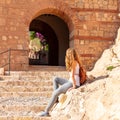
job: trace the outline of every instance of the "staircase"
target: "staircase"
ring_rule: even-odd
[[[29,71],[12,71],[10,76],[4,75],[6,76],[0,76],[0,120],[51,120],[51,117],[39,117],[37,114],[45,108],[51,96],[53,90],[52,85],[52,80],[54,76],[60,76],[58,77],[68,78],[68,74],[65,70],[64,68],[60,67],[36,67],[34,66],[30,68]]]

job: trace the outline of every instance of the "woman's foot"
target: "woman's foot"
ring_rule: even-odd
[[[46,116],[50,116],[48,112],[43,111],[44,112],[42,112],[38,115],[42,117]]]

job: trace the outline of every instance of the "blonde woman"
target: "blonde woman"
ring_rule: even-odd
[[[53,81],[54,92],[53,93],[49,103],[46,108],[45,111],[40,113],[40,116],[49,116],[49,112],[57,100],[59,95],[62,93],[66,93],[69,90],[77,88],[80,86],[80,82],[79,71],[81,64],[79,57],[75,49],[73,48],[69,48],[68,50],[67,48],[65,61],[66,65],[67,72],[68,70],[69,72],[69,76],[70,74],[69,80],[63,79],[64,78],[55,77]]]

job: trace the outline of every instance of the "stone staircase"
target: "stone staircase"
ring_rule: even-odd
[[[10,76],[6,75],[4,76],[0,76],[0,120],[51,120],[51,118],[49,117],[42,117],[42,118],[37,115],[40,111],[44,110],[51,96],[53,90],[52,85],[52,80],[54,76],[59,76],[64,78],[68,78],[68,74],[65,70],[58,67],[43,67],[42,69],[34,68],[33,70],[33,68],[28,71],[12,71]]]

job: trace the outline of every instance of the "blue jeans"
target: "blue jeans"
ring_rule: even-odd
[[[54,90],[51,98],[48,105],[47,106],[45,110],[45,112],[49,112],[50,110],[51,109],[58,98],[58,96],[62,93],[66,93],[68,89],[72,87],[73,86],[72,82],[71,82],[68,80],[62,78],[56,77],[53,79],[53,88]]]

